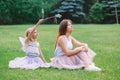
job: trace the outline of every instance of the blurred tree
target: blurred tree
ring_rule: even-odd
[[[83,11],[87,14],[89,14],[89,11],[93,4],[97,2],[99,0],[84,0],[85,3],[83,5]]]
[[[51,10],[51,7],[56,4],[58,0],[0,0],[0,24],[21,24],[26,23],[24,24],[29,23],[36,23],[36,21],[40,18],[42,18],[42,14],[41,9],[44,9],[45,13],[45,16],[47,16]]]
[[[83,6],[84,0],[65,0],[61,1],[61,2],[60,6],[56,9],[52,11],[51,10],[51,15],[60,14],[62,15],[62,19],[61,17],[60,21],[63,19],[71,19],[73,22],[78,23],[83,23],[85,17],[85,13],[83,11]]]
[[[9,7],[12,7],[11,2],[12,1],[6,0],[1,0],[0,3],[0,24],[3,24],[12,23],[11,15]]]
[[[115,23],[119,24],[120,22],[120,1],[112,0],[114,1],[103,1],[105,0],[101,1],[101,3],[106,5],[104,10],[106,11],[105,15],[106,15],[104,19],[104,23]]]
[[[97,2],[91,7],[89,17],[90,23],[119,23],[120,21],[120,1],[112,0],[111,1],[105,0],[101,0]]]
[[[96,3],[91,7],[89,16],[91,20],[90,22],[93,23],[103,23],[103,22],[105,15],[104,6],[106,6],[102,4],[98,2]]]

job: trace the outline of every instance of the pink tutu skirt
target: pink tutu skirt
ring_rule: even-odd
[[[17,68],[26,69],[30,69],[34,70],[41,67],[47,68],[51,66],[50,65],[49,63],[44,63],[41,58],[38,57],[32,58],[26,56],[24,57],[18,57],[13,60],[9,61],[9,68]]]
[[[85,53],[81,52],[75,55],[69,57],[65,55],[57,56],[51,59],[51,64],[50,62],[51,66],[51,67],[61,69],[79,69],[84,67],[85,66],[85,62],[83,61],[81,57],[84,57],[80,54],[88,54],[86,55],[90,58],[88,59],[92,61],[94,57],[96,54],[95,52],[90,49],[89,49],[87,53],[83,52]]]

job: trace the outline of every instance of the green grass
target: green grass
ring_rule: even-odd
[[[23,36],[23,38],[25,34],[25,30],[29,27],[31,27],[34,25],[12,25],[0,26],[0,80],[120,80],[119,74],[120,72],[120,25],[113,24],[107,25],[100,25],[89,24],[85,25],[74,25],[74,30],[72,34],[72,36],[73,36],[80,41],[86,43],[88,43],[89,47],[94,50],[97,54],[94,61],[95,62],[97,66],[101,67],[104,71],[100,72],[90,72],[82,70],[67,70],[63,69],[61,70],[52,68],[44,69],[46,68],[41,68],[34,70],[29,70],[13,69],[9,69],[8,66],[9,61],[17,57],[21,57],[26,55],[25,54],[21,49],[21,45],[18,39],[19,36]],[[54,57],[54,45],[56,38],[58,30],[58,25],[40,25],[38,29],[39,33],[38,41],[40,42],[41,48],[45,57],[48,62],[50,62],[50,58]]]

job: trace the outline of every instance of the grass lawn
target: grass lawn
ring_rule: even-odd
[[[81,42],[88,43],[89,47],[97,53],[97,55],[94,60],[94,61],[98,67],[102,68],[104,70],[101,72],[90,72],[79,69],[80,70],[70,70],[60,69],[62,70],[51,68],[40,68],[35,70],[31,70],[13,69],[9,69],[8,66],[9,61],[17,57],[21,57],[25,56],[25,54],[21,49],[21,45],[18,39],[19,35],[20,36],[24,37],[25,33],[25,31],[28,27],[32,27],[34,25],[12,25],[0,26],[0,80],[120,80],[119,74],[120,72],[120,29],[120,25],[112,24],[102,25],[88,24],[82,25],[74,24],[74,30],[72,34],[72,36],[73,36]],[[40,25],[38,29],[39,35],[38,40],[40,43],[42,51],[47,61],[50,62],[50,58],[54,57],[54,46],[58,30],[58,25],[42,25],[44,24]]]

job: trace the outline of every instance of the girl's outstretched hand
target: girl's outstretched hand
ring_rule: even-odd
[[[39,19],[39,21],[37,22],[41,23],[45,20],[43,19]]]
[[[41,23],[45,20],[43,19],[39,19],[35,26],[34,27],[33,31],[34,30],[39,26],[40,22]]]

